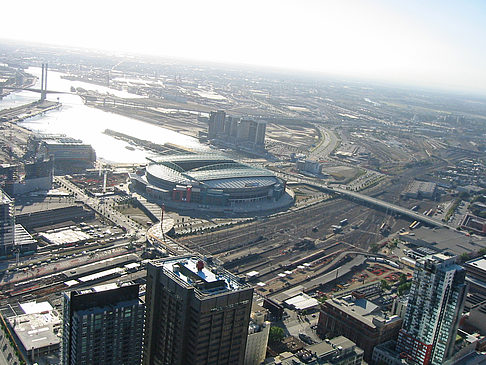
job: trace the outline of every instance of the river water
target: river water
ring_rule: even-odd
[[[54,101],[59,100],[62,104],[61,108],[23,121],[20,125],[34,131],[43,133],[62,134],[79,139],[84,142],[92,145],[96,152],[98,159],[109,162],[142,163],[146,162],[146,157],[155,156],[151,152],[140,149],[130,150],[126,148],[129,144],[104,134],[104,129],[111,129],[138,138],[161,144],[168,142],[185,147],[200,151],[208,150],[207,146],[200,144],[197,139],[164,128],[131,118],[107,112],[84,105],[82,100],[78,95],[64,94],[48,94],[46,99]],[[107,92],[122,97],[135,98],[139,96],[133,94],[83,82],[62,79],[59,72],[49,71],[47,83],[50,90],[69,92],[71,87],[81,87],[87,90],[96,90],[102,93]],[[0,101],[0,110],[22,105],[39,99],[39,94],[27,91],[21,91],[9,95]],[[40,81],[41,69],[32,67],[26,71],[39,77],[36,87],[40,89]]]

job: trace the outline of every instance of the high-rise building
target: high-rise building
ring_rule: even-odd
[[[0,256],[5,256],[13,252],[14,245],[15,226],[14,207],[14,203],[12,199],[4,192],[0,188]]]
[[[251,287],[241,282],[238,277],[215,265],[211,264],[211,260],[204,260],[197,256],[181,256],[154,261],[148,264],[146,296],[147,309],[145,323],[143,364],[177,365],[194,364],[215,364],[242,365],[244,361],[253,291]]]
[[[64,294],[63,331],[61,360],[63,365],[88,364],[139,365],[141,360],[145,304],[139,299],[139,284],[106,284],[89,289],[73,291]]]
[[[258,146],[264,148],[265,144],[266,122],[257,122],[257,127],[256,136],[254,141],[256,146]]]
[[[443,364],[446,359],[452,355],[460,317],[463,310],[466,297],[465,271],[461,266],[457,265],[455,257],[448,256],[443,254],[434,254],[417,260],[403,325],[399,333],[397,344],[397,351],[414,363],[426,365],[431,364],[436,365]]]
[[[244,149],[248,151],[256,151],[263,152],[265,148],[265,144],[266,122],[262,121],[254,121],[254,120],[237,117],[226,116],[225,112],[220,110],[221,111],[211,112],[208,123],[208,138],[222,144]]]
[[[210,138],[214,138],[219,134],[224,134],[226,113],[224,111],[220,110],[215,112],[210,112],[208,131],[208,137]]]

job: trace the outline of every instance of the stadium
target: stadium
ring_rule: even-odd
[[[144,171],[130,175],[131,182],[136,189],[148,197],[164,203],[171,208],[198,210],[254,212],[258,210],[272,210],[281,206],[289,206],[293,200],[286,191],[286,183],[271,172],[265,169],[249,166],[220,155],[190,155],[186,154],[165,156],[152,159]]]

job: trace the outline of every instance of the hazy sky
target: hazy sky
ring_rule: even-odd
[[[1,12],[0,38],[149,54],[208,61],[250,64],[301,70],[427,85],[433,87],[451,87],[486,93],[486,0],[372,0],[298,1],[276,0],[196,0],[148,1],[94,0],[72,1],[67,0],[25,1],[2,1]]]

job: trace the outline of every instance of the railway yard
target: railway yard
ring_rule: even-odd
[[[226,147],[223,152],[240,162],[272,172],[292,194],[291,206],[278,212],[261,212],[250,215],[221,210],[216,214],[201,203],[199,212],[181,209],[189,198],[185,187],[175,186],[170,197],[181,196],[170,210],[152,195],[137,189],[132,177],[139,176],[147,163],[112,163],[101,159],[83,172],[54,173],[49,191],[20,195],[12,201],[17,221],[22,223],[35,244],[35,250],[12,252],[0,261],[0,311],[5,317],[17,313],[20,302],[48,300],[60,307],[60,293],[67,290],[87,288],[99,283],[134,281],[144,285],[146,260],[183,253],[197,253],[209,257],[254,286],[256,294],[280,303],[302,291],[320,300],[365,284],[385,281],[396,296],[397,285],[412,275],[413,259],[434,252],[450,251],[462,257],[472,258],[486,251],[486,237],[462,226],[464,215],[479,211],[485,194],[484,128],[486,105],[478,104],[473,110],[443,95],[424,94],[420,102],[407,90],[392,92],[387,89],[363,89],[360,83],[318,82],[249,74],[233,69],[224,74],[209,68],[203,72],[189,66],[143,66],[125,60],[90,68],[58,63],[57,58],[49,64],[71,81],[86,82],[136,94],[132,99],[81,89],[75,90],[84,100],[86,106],[133,118],[133,123],[149,123],[197,138],[208,130],[209,112],[224,109],[228,115],[238,115],[266,122],[265,152],[255,155]],[[5,170],[12,164],[20,164],[27,155],[27,141],[33,132],[17,125],[22,120],[60,107],[59,102],[44,101],[0,111],[0,162]],[[152,157],[155,152],[165,155],[194,153],[193,149],[171,143],[161,144],[111,129],[103,129],[104,136],[128,143],[127,151],[143,151]],[[221,148],[201,137],[205,150],[221,153]],[[7,188],[13,177],[3,173],[3,187]],[[281,82],[292,82],[293,90],[282,89]],[[107,86],[105,79],[107,69],[113,75]],[[259,186],[251,181],[245,183],[244,188]]]

